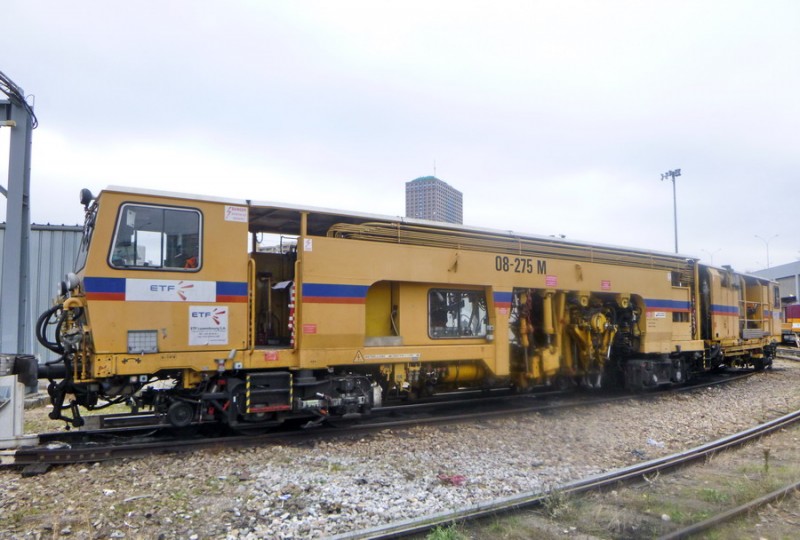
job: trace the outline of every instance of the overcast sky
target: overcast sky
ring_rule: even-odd
[[[83,217],[77,194],[83,186],[97,192],[111,184],[345,209],[391,215],[404,215],[404,182],[433,173],[464,193],[464,224],[671,252],[674,248],[672,184],[660,174],[680,167],[677,189],[679,251],[747,272],[767,267],[767,240],[771,267],[800,259],[796,208],[800,167],[800,6],[798,1],[463,1],[140,1],[136,2],[3,0],[0,69],[34,98],[39,127],[33,134],[32,217],[35,223],[78,223]],[[7,171],[8,128],[0,128],[0,170]]]

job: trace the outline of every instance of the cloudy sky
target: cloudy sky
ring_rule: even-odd
[[[747,271],[779,265],[800,259],[796,214],[800,159],[800,3],[793,1],[434,1],[138,1],[3,0],[0,69],[34,98],[40,125],[33,137],[32,216],[36,223],[78,223],[82,218],[78,189],[122,185],[403,215],[405,182],[432,173],[463,192],[465,224],[664,251],[674,250],[672,184],[659,179],[664,171],[682,169],[677,185],[679,251]],[[0,129],[0,170],[7,171],[8,128]]]

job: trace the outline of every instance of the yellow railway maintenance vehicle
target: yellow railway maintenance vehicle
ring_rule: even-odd
[[[683,256],[421,221],[319,209],[110,187],[95,198],[87,189],[80,192],[87,216],[75,270],[63,283],[54,307],[40,316],[36,337],[61,356],[39,375],[51,378],[52,417],[81,425],[80,406],[92,409],[123,400],[135,407],[151,407],[175,426],[217,421],[238,429],[268,426],[299,416],[313,421],[364,414],[391,398],[411,399],[453,389],[511,386],[521,391],[547,385],[579,384],[596,387],[607,382],[638,388],[683,382],[695,373],[726,365],[769,366],[781,325],[773,282],[703,265]],[[259,251],[258,240],[269,233],[282,246],[269,252]]]

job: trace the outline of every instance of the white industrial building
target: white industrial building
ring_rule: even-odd
[[[795,262],[777,266],[762,270],[753,272],[754,275],[771,279],[778,282],[782,301],[782,305],[794,304],[798,302],[798,296],[800,296],[800,260]]]

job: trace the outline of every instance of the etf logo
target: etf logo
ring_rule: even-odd
[[[155,284],[150,285],[150,290],[153,292],[158,292],[173,291],[177,288],[173,285]]]
[[[168,302],[216,302],[216,282],[209,281],[168,280],[136,279],[126,279],[126,301]]]
[[[214,310],[194,310],[189,313],[192,318],[209,319],[216,325],[220,325],[222,320],[227,312],[225,309],[217,308],[212,309]]]
[[[188,314],[189,316],[189,345],[224,345],[228,343],[228,310],[227,306],[190,306]]]
[[[187,301],[187,294],[188,290],[194,288],[194,284],[180,281],[176,284],[164,283],[152,283],[149,288],[152,293],[176,293],[179,298],[183,301]]]

